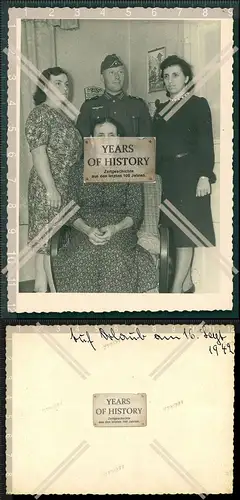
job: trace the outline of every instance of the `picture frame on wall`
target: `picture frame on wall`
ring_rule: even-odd
[[[166,57],[166,47],[162,47],[160,48],[156,48],[148,51],[148,65],[147,63],[148,69],[148,93],[164,90],[164,85],[163,80],[161,76],[160,66],[162,62]]]
[[[92,98],[101,96],[104,92],[104,89],[101,87],[94,86],[84,87],[85,100],[87,100],[92,99]]]

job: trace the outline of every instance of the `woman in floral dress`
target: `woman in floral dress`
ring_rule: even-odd
[[[30,150],[32,155],[33,167],[30,174],[28,192],[29,228],[29,244],[34,238],[41,240],[38,236],[41,230],[45,228],[63,207],[66,202],[66,195],[68,183],[69,172],[79,161],[82,150],[82,139],[73,122],[70,118],[67,104],[68,92],[68,75],[63,69],[57,67],[44,70],[40,78],[39,85],[34,95],[35,108],[31,111],[27,119],[25,131]],[[36,254],[35,273],[35,292],[46,292],[49,284],[51,289],[50,259],[49,254],[50,243],[46,240]]]
[[[58,254],[52,261],[52,268],[57,292],[74,293],[122,293],[145,292],[151,290],[157,286],[156,268],[152,255],[137,244],[137,232],[142,221],[144,205],[143,192],[143,186],[138,183],[101,183],[83,184],[83,161],[78,166],[71,170],[69,180],[69,201],[74,200],[80,209],[71,221],[70,239],[69,243],[61,248]],[[97,137],[110,137],[119,135],[119,125],[111,118],[96,121],[93,127],[93,135]]]

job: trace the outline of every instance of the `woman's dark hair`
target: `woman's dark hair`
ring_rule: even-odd
[[[68,75],[66,71],[59,67],[52,67],[54,68],[49,68],[43,71],[38,80],[43,86],[46,86],[46,84],[42,78],[40,77],[46,77],[44,78],[50,81],[51,74],[52,75],[57,76],[61,74],[65,74],[68,78]],[[41,103],[45,102],[46,99],[46,95],[44,91],[38,86],[37,86],[36,90],[33,96],[34,104],[37,105],[41,104]]]
[[[115,126],[117,131],[117,135],[121,137],[125,137],[125,133],[124,129],[121,124],[114,119],[109,117],[104,117],[106,118],[99,118],[95,120],[92,124],[91,136],[94,136],[94,132],[95,128],[97,125],[101,125],[105,123],[109,123]]]
[[[187,84],[189,84],[189,82],[193,80],[193,71],[191,66],[188,62],[176,55],[171,55],[164,59],[160,66],[161,73],[161,77],[163,78],[165,69],[171,66],[178,65],[181,69],[184,75],[184,76],[189,78]],[[189,91],[193,89],[194,88],[194,84],[193,82],[190,89],[189,87]],[[169,96],[169,94],[167,91],[167,96]]]

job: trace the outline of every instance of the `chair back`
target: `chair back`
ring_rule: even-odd
[[[159,225],[160,207],[162,196],[162,181],[160,176],[156,175],[156,183],[144,183],[144,217],[143,222],[138,232],[138,244],[147,250],[152,254],[159,255],[160,253],[160,240]]]
[[[158,228],[160,211],[160,207],[162,196],[162,181],[160,176],[156,174],[156,183],[144,183],[144,219],[140,231],[143,231],[149,233],[153,236],[159,236],[159,232]]]

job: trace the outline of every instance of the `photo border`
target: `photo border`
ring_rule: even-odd
[[[5,398],[7,394],[10,396],[6,401],[5,414],[11,416],[5,420],[5,430],[8,436],[5,435],[6,450],[11,454],[12,448],[12,358],[12,343],[13,335],[30,334],[36,334],[40,336],[43,334],[54,335],[65,334],[70,334],[70,327],[78,327],[76,333],[81,331],[82,327],[86,332],[86,327],[94,326],[101,327],[110,326],[103,321],[98,324],[95,322],[83,322],[67,321],[60,324],[55,320],[48,322],[35,323],[17,322],[5,323],[4,330],[4,335],[0,337],[6,340],[6,355],[5,374],[8,379],[5,389]],[[233,495],[235,488],[236,457],[237,447],[235,443],[237,417],[236,404],[237,399],[236,386],[236,351],[239,346],[240,336],[240,326],[239,322],[232,321],[209,321],[205,322],[193,321],[163,321],[157,324],[152,322],[147,325],[143,323],[134,323],[131,320],[127,322],[117,324],[111,323],[112,327],[125,326],[122,331],[127,334],[129,325],[132,328],[136,326],[145,328],[143,332],[153,336],[156,333],[167,335],[174,335],[180,332],[184,326],[192,327],[196,337],[193,341],[188,340],[189,343],[197,341],[201,326],[205,327],[213,332],[218,331],[221,327],[221,333],[234,334],[233,385],[233,405],[232,409],[233,415],[232,425],[233,433],[232,451],[233,469],[233,474],[232,478],[233,484]],[[110,342],[105,339],[103,347],[104,349],[115,345],[115,341]],[[149,374],[154,382],[162,373],[160,370],[160,374]],[[173,363],[175,362],[176,348],[172,347]],[[208,338],[209,344],[216,342],[214,338]],[[179,349],[179,356],[189,348],[183,349]],[[11,459],[8,462],[8,471],[11,466]],[[8,481],[9,486],[11,487],[12,482],[10,477]],[[161,365],[152,372],[158,371]],[[3,325],[1,325],[1,333],[3,329]],[[206,355],[208,355],[208,351],[206,347]],[[219,362],[222,357],[218,357]],[[216,358],[216,354],[212,353]],[[12,494],[9,490],[8,494]],[[166,367],[169,367],[167,362]],[[233,327],[234,333],[232,331]]]

